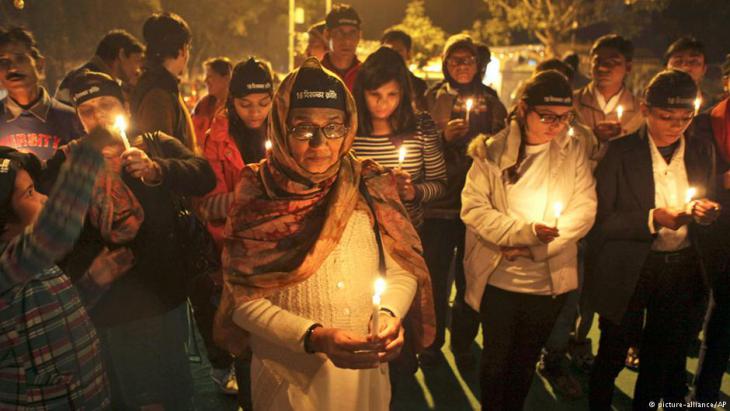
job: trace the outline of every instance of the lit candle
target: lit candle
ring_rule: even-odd
[[[563,206],[561,202],[555,202],[553,206],[554,215],[555,219],[555,227],[557,228],[560,216],[561,216],[563,210]]]
[[[575,132],[574,133],[574,129],[573,127],[569,127],[568,132],[568,136],[573,137]]]
[[[696,188],[692,187],[689,187],[686,192],[685,197],[685,206],[686,212],[691,214],[692,210],[692,201],[695,196],[696,196],[697,192]]]
[[[265,147],[266,151],[270,151],[272,148],[272,144],[271,140],[268,140],[268,138],[265,142]]]
[[[465,101],[466,106],[466,115],[465,119],[466,123],[469,123],[470,113],[471,110],[474,102],[472,98],[470,98]]]
[[[622,105],[618,105],[616,109],[617,116],[618,120],[618,122],[621,122],[623,114],[624,109]]]
[[[699,114],[702,103],[702,101],[701,97],[697,97],[694,101],[695,115]]]
[[[126,134],[127,124],[123,115],[118,115],[115,120],[115,126],[118,130],[121,137],[126,151],[131,147]]]
[[[375,287],[374,285],[375,292],[372,298],[373,307],[372,318],[371,336],[374,338],[377,337],[379,329],[379,317],[381,300],[381,296],[384,291],[386,286],[385,281],[381,276],[375,282]]]
[[[399,149],[399,154],[398,163],[399,167],[402,167],[406,157],[407,150],[405,146],[406,145],[401,145],[401,147]]]

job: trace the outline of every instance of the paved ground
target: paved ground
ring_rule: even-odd
[[[427,371],[419,370],[415,377],[402,382],[394,400],[394,410],[400,411],[441,410],[479,410],[478,393],[478,381],[475,374],[462,376],[456,368],[450,351],[447,347],[444,351],[448,363],[441,367]],[[196,406],[198,410],[237,410],[235,399],[219,394],[215,389],[208,375],[209,367],[203,356],[203,361],[192,364],[196,387]],[[538,377],[534,381],[524,409],[530,411],[588,410],[587,401],[583,399],[572,401],[556,398],[545,381]],[[620,375],[617,381],[618,388],[614,398],[614,409],[619,410],[631,410],[631,397],[637,373],[625,369]],[[730,379],[726,373],[723,383],[721,400],[726,401],[730,404]],[[696,352],[688,360],[688,378],[694,372],[697,363]],[[587,381],[586,375],[576,370],[576,374],[586,387]],[[590,335],[597,342],[598,331],[595,326]],[[475,344],[474,349],[477,353],[480,348]],[[199,344],[200,350],[205,349]],[[481,335],[476,340],[481,341]],[[722,408],[730,410],[729,406]]]

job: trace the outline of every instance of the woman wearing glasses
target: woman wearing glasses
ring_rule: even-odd
[[[557,71],[549,70],[537,74],[529,80],[509,119],[509,126],[489,139],[487,145],[478,139],[469,149],[486,151],[486,159],[474,159],[463,191],[461,217],[467,227],[465,265],[467,284],[465,301],[480,314],[484,338],[480,372],[481,400],[485,410],[520,410],[529,389],[540,352],[564,303],[566,293],[577,288],[577,243],[590,229],[596,213],[596,195],[591,169],[583,144],[567,131],[573,118],[571,88],[566,78]]]
[[[397,357],[403,343],[402,321],[415,299],[411,312],[417,339],[422,345],[432,339],[433,321],[430,284],[416,233],[400,200],[392,177],[373,162],[357,160],[349,154],[357,127],[356,105],[344,83],[312,57],[284,80],[274,98],[269,126],[272,149],[266,161],[244,167],[226,225],[223,256],[225,286],[216,328],[219,341],[234,353],[248,342],[253,352],[251,371],[253,408],[259,410],[385,410],[389,408],[390,390],[387,362]],[[374,283],[383,274],[386,286],[378,302],[374,297]],[[377,318],[379,326],[371,331],[372,319]]]

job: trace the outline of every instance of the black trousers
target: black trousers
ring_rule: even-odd
[[[589,404],[591,410],[610,410],[615,379],[624,367],[627,350],[632,342],[631,333],[646,311],[645,323],[641,337],[641,365],[634,393],[633,410],[656,409],[661,399],[667,402],[683,402],[687,391],[685,366],[689,345],[693,336],[695,312],[704,300],[705,288],[698,259],[692,249],[688,248],[676,253],[651,252],[645,263],[626,312],[619,325],[603,317],[598,320],[601,333],[598,353],[590,376],[589,387]]]
[[[535,371],[535,366],[541,351],[565,302],[566,294],[555,297],[512,292],[487,285],[483,296],[480,313],[484,338],[480,369],[481,402],[483,410],[493,410],[497,411],[508,410],[522,411],[524,401],[529,391]]]
[[[209,362],[213,368],[222,369],[226,369],[230,367],[233,361],[232,356],[226,351],[218,347],[213,340],[213,322],[217,306],[214,300],[220,296],[221,290],[217,287],[209,276],[202,275],[195,278],[188,290],[188,297],[191,303],[195,320],[200,334],[204,342]]]
[[[713,275],[712,286],[712,297],[709,307],[708,317],[704,327],[704,340],[700,352],[698,368],[695,380],[695,400],[703,402],[714,402],[718,400],[723,375],[730,357],[730,267],[726,267]]]
[[[463,353],[468,351],[478,332],[479,322],[479,315],[463,301],[466,289],[463,264],[465,233],[465,227],[461,219],[438,219],[434,218],[425,220],[422,230],[422,241],[424,249],[424,256],[431,276],[436,318],[436,337],[429,350],[439,351],[445,342],[445,330],[447,322],[448,304],[450,293],[449,271],[453,260],[454,266],[454,279],[457,290],[457,295],[452,311],[451,339],[452,349],[455,353]]]

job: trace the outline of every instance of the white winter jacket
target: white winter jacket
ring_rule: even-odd
[[[564,133],[552,140],[549,149],[550,170],[547,207],[544,211],[543,223],[553,224],[555,220],[553,206],[554,202],[561,202],[564,208],[558,223],[559,237],[547,245],[541,243],[535,234],[532,221],[524,221],[509,216],[503,171],[516,164],[521,137],[519,125],[514,120],[508,127],[486,140],[486,151],[470,147],[470,152],[486,152],[486,159],[475,158],[467,177],[462,194],[461,218],[467,227],[464,264],[467,287],[465,300],[473,308],[479,312],[482,297],[490,275],[501,261],[500,246],[528,246],[535,261],[547,261],[550,273],[552,294],[557,295],[576,289],[578,285],[577,264],[577,242],[588,233],[594,222],[596,206],[595,182],[583,142]]]

